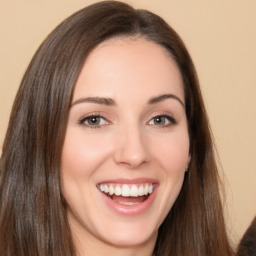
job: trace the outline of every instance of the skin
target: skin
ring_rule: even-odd
[[[142,38],[116,38],[103,43],[96,47],[86,60],[75,87],[72,104],[70,110],[62,156],[62,192],[68,206],[67,211],[72,232],[80,255],[152,255],[157,236],[158,229],[170,210],[178,195],[182,186],[185,171],[190,161],[189,150],[189,139],[184,104],[184,95],[181,74],[176,64],[169,54],[163,47]],[[144,213],[130,216],[123,215],[112,210],[104,201],[102,195],[96,185],[107,180],[123,179],[130,180],[139,178],[153,179],[157,181],[157,187],[154,201]],[[92,120],[91,115],[99,116],[96,125],[92,126]],[[92,101],[87,97],[98,97]],[[161,117],[159,122],[156,116]],[[169,94],[165,97],[158,97]]]

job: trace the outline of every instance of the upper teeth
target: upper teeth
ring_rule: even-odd
[[[114,194],[118,196],[129,197],[135,197],[147,195],[152,193],[154,189],[154,185],[152,184],[133,185],[130,185],[130,186],[126,184],[122,185],[104,184],[100,184],[99,188],[100,190],[101,191],[109,194],[112,195]]]

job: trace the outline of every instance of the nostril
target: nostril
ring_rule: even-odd
[[[150,160],[149,154],[145,148],[141,147],[140,148],[130,147],[127,145],[122,148],[117,150],[116,151],[114,157],[115,162],[119,164],[122,164],[130,168],[136,168],[144,164]]]

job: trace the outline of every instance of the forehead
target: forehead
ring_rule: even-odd
[[[75,98],[82,94],[85,96],[100,96],[115,97],[119,93],[121,89],[127,93],[127,98],[129,95],[144,94],[150,97],[163,93],[174,93],[182,99],[184,99],[183,86],[182,78],[178,67],[171,55],[165,48],[151,41],[141,38],[121,38],[123,37],[109,40],[98,45],[90,54],[86,60],[78,78],[74,93]]]

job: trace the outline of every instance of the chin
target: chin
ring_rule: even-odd
[[[158,231],[159,230],[148,227],[151,226],[146,224],[138,226],[137,228],[136,225],[127,224],[129,225],[121,225],[117,227],[113,227],[113,229],[109,231],[106,230],[103,235],[102,233],[101,239],[105,241],[106,243],[111,244],[117,247],[139,247],[144,245],[148,243],[154,244],[157,238]]]

